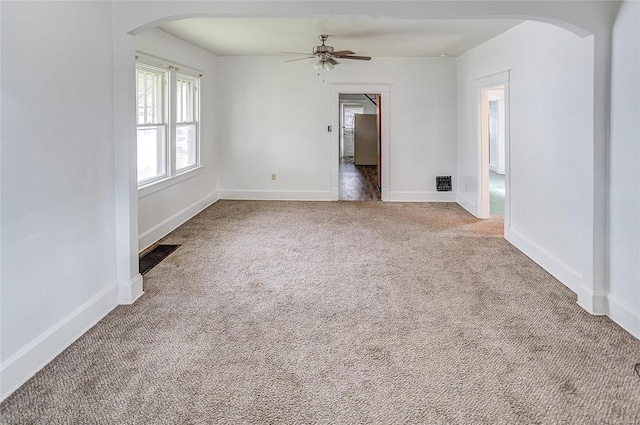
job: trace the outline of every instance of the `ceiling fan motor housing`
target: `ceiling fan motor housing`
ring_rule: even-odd
[[[330,54],[334,52],[334,48],[331,46],[320,45],[322,46],[315,46],[313,49],[313,54],[315,55],[326,54]]]

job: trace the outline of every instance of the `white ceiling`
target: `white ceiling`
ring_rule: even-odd
[[[159,26],[162,30],[210,52],[217,56],[272,56],[287,52],[311,52],[313,46],[319,45],[318,34],[324,33],[332,35],[327,43],[337,50],[352,50],[358,54],[376,57],[438,57],[442,55],[458,56],[519,24],[520,20],[495,19],[479,20],[423,20],[401,19],[362,19],[348,18],[294,19],[234,18],[194,18],[175,21]]]

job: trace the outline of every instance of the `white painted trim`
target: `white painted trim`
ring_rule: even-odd
[[[138,236],[138,253],[143,251],[190,219],[203,210],[220,199],[217,192],[213,192],[171,216],[144,232]]]
[[[143,279],[142,275],[138,273],[132,278],[130,282],[122,283],[118,286],[118,303],[125,305],[133,304],[139,297],[143,295]]]
[[[154,182],[138,188],[138,199],[142,198],[164,189],[185,181],[202,173],[203,169],[201,165],[180,173]]]
[[[477,217],[477,204],[460,194],[458,194],[457,197],[457,203],[468,212],[475,217]]]
[[[504,83],[509,81],[511,68],[508,70],[502,71],[497,73],[475,79],[474,84],[475,88],[489,88],[494,86],[498,86]]]
[[[456,194],[452,192],[422,191],[391,191],[388,201],[395,202],[456,202]]]
[[[219,199],[240,200],[270,200],[293,201],[333,201],[333,191],[314,191],[292,190],[219,190]]]
[[[579,295],[582,291],[581,286],[583,282],[583,278],[581,274],[557,257],[516,230],[510,227],[507,240],[513,245],[574,292]]]
[[[640,311],[634,308],[629,304],[610,295],[608,297],[608,315],[610,318],[624,329],[630,333],[636,338],[640,339]]]
[[[576,291],[578,296],[577,304],[589,313],[593,315],[608,315],[608,306],[607,291],[593,291],[584,281]]]
[[[63,351],[117,306],[117,286],[105,289],[89,300],[60,321],[51,327],[16,353],[4,361],[0,369],[0,401],[5,399]]]

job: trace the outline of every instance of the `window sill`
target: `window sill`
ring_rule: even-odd
[[[198,166],[171,177],[166,178],[162,180],[157,181],[138,188],[138,199],[145,197],[154,193],[165,189],[176,184],[183,182],[202,173],[202,166]]]

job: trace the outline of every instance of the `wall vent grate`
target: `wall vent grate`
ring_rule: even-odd
[[[436,187],[437,191],[452,191],[452,187],[451,176],[437,176],[436,179]]]

